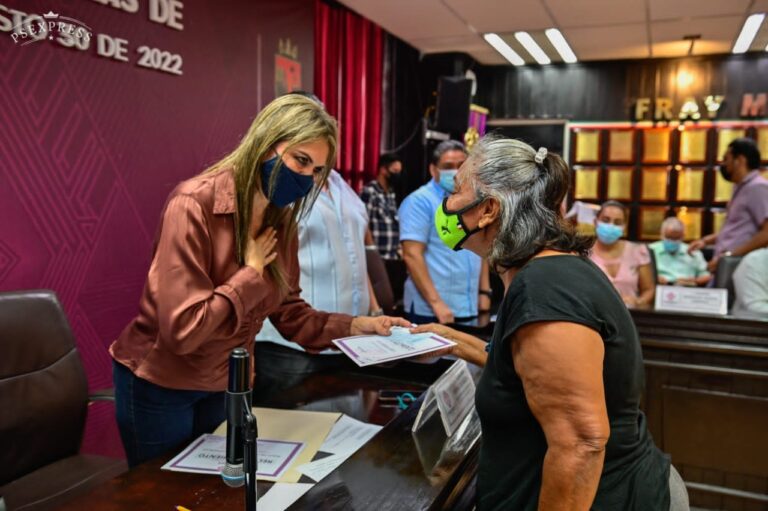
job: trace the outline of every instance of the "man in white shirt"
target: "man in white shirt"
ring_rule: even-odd
[[[337,171],[332,170],[326,184],[309,213],[300,219],[298,232],[301,297],[316,310],[349,314],[354,316],[381,313],[371,288],[367,270],[365,247],[365,237],[368,227],[368,218],[365,205]],[[270,322],[266,321],[256,338],[255,353],[257,384],[254,390],[254,401],[263,403],[280,390],[296,385],[312,373],[356,366],[338,351],[328,349],[318,354],[308,354],[302,347],[283,338]]]
[[[768,248],[763,248],[751,252],[743,258],[733,275],[735,298],[732,314],[736,316],[768,320]]]

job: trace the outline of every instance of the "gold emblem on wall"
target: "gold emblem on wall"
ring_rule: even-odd
[[[293,44],[289,38],[284,39],[280,38],[278,44],[278,52],[275,56],[275,95],[279,96],[292,91],[299,90],[302,88],[302,73],[301,64],[298,60],[299,49],[297,45]]]

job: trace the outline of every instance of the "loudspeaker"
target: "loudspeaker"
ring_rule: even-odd
[[[449,133],[453,135],[463,135],[468,128],[469,112],[471,97],[472,81],[463,77],[449,77],[443,76],[438,79],[437,101],[435,117],[435,130]]]

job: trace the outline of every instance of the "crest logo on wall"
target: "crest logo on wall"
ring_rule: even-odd
[[[302,88],[301,64],[298,60],[298,46],[291,43],[290,38],[284,39],[279,39],[278,52],[275,56],[275,95],[278,96]]]

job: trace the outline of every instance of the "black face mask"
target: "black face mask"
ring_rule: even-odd
[[[732,181],[732,177],[731,175],[726,168],[726,164],[720,164],[719,166],[718,164],[718,169],[723,179],[730,182]]]
[[[402,181],[402,172],[396,173],[390,173],[392,172],[388,173],[388,182],[390,187],[397,189],[400,185]]]

